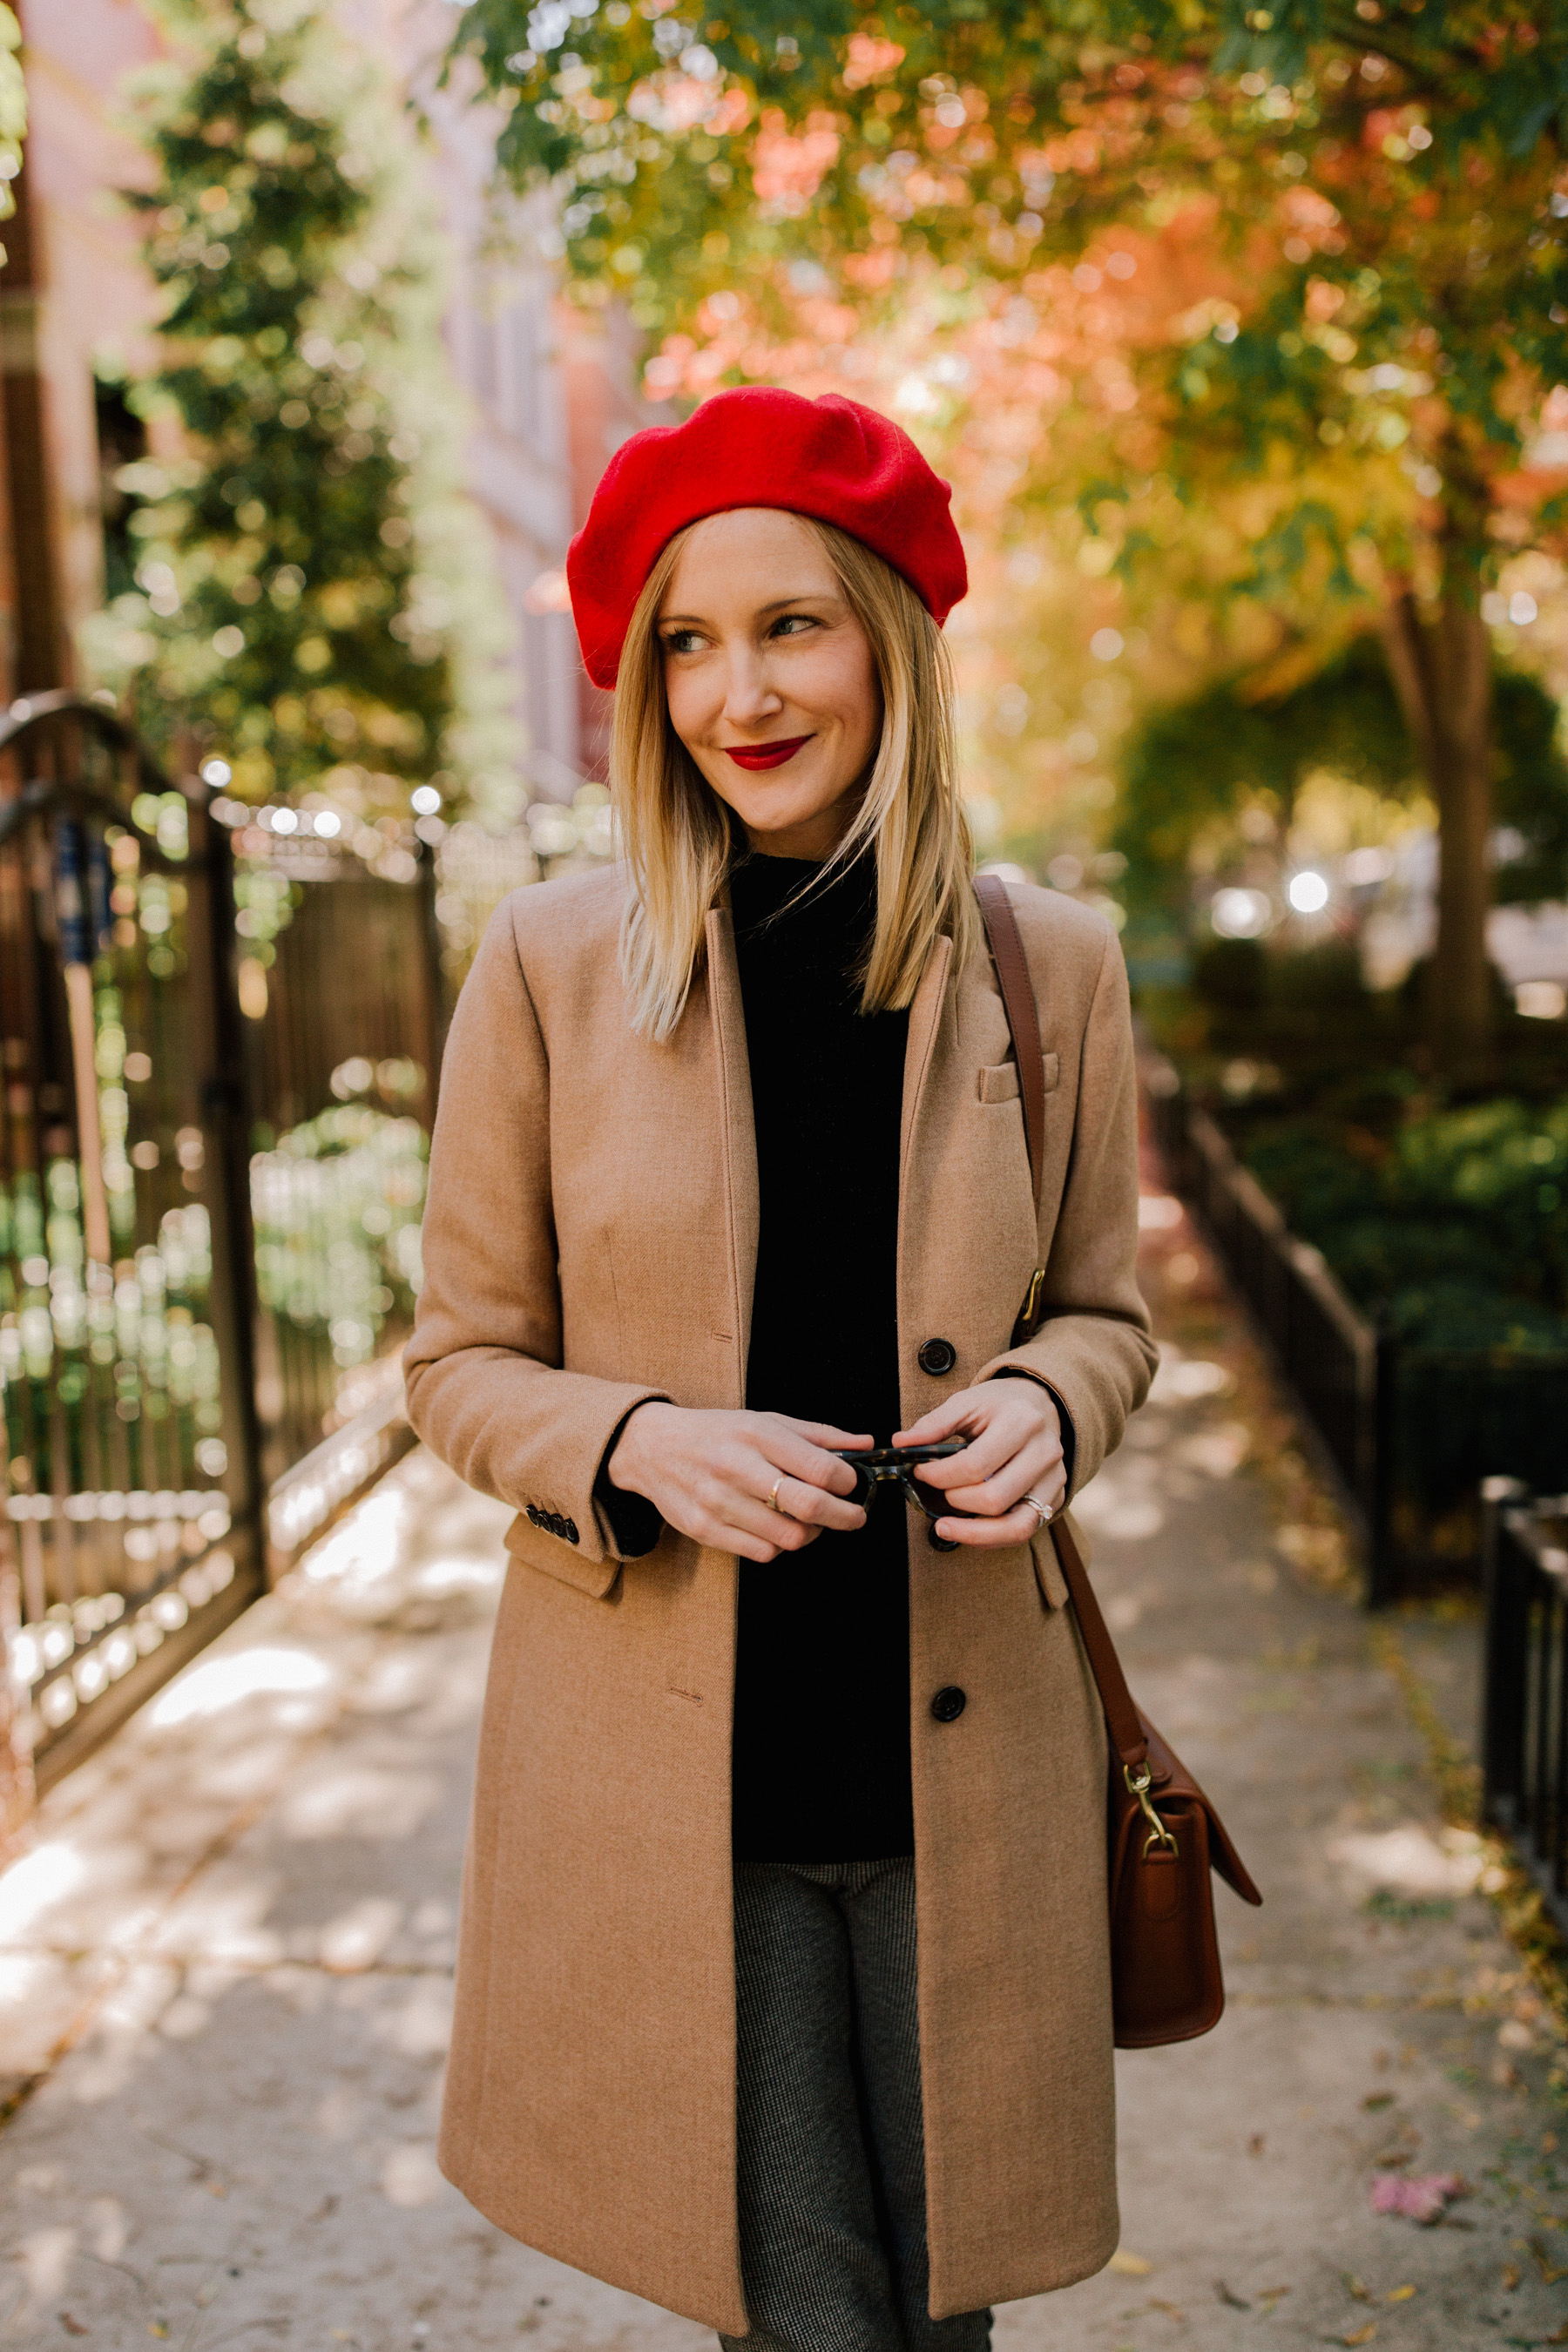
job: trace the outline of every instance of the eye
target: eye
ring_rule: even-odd
[[[818,625],[813,616],[803,614],[786,614],[777,621],[770,634],[773,635],[795,635],[815,629]]]
[[[691,629],[674,629],[666,634],[661,640],[666,652],[677,655],[688,654],[698,649],[703,642],[700,633]]]

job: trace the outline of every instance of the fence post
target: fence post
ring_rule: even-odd
[[[433,1128],[447,1024],[446,981],[442,957],[442,934],[437,909],[437,878],[436,845],[416,833],[416,848],[417,872],[416,880],[426,1002],[426,1128]]]
[[[236,932],[233,846],[229,832],[211,813],[208,794],[199,785],[187,787],[200,847],[195,865],[205,879],[207,1045],[203,1092],[204,1117],[214,1149],[214,1181],[207,1189],[213,1257],[212,1315],[222,1374],[224,1435],[229,1457],[226,1486],[235,1520],[252,1533],[257,1567],[266,1559],[260,1427],[257,1411],[255,1352],[257,1307],[255,1251],[250,1199],[250,1144],[245,1047],[234,966]]]
[[[1395,1596],[1396,1580],[1394,1531],[1398,1374],[1398,1340],[1387,1320],[1381,1318],[1377,1326],[1372,1404],[1373,1439],[1368,1493],[1366,1498],[1368,1550],[1366,1604],[1371,1611],[1387,1607]]]
[[[1523,1589],[1515,1562],[1502,1556],[1511,1549],[1503,1522],[1504,1510],[1529,1498],[1523,1481],[1495,1475],[1481,1482],[1482,1562],[1485,1621],[1479,1748],[1483,1772],[1482,1819],[1510,1822],[1519,1792],[1521,1759],[1518,1735],[1522,1718],[1527,1637]]]

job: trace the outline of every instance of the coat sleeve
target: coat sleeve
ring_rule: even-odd
[[[978,1376],[983,1380],[1007,1373],[1031,1375],[1051,1390],[1072,1426],[1069,1496],[1081,1490],[1120,1443],[1129,1416],[1143,1402],[1159,1357],[1136,1276],[1139,1187],[1136,1076],[1126,971],[1118,944],[1109,929],[1086,1025],[1068,1175],[1045,1258],[1044,1322],[1032,1340],[989,1361]]]
[[[493,917],[458,1001],[444,1056],[423,1233],[424,1276],[415,1326],[404,1360],[410,1420],[420,1437],[469,1485],[528,1515],[552,1544],[530,1547],[531,1560],[547,1549],[553,1572],[597,1595],[606,1590],[605,1563],[622,1556],[608,1516],[595,1500],[595,1477],[617,1428],[634,1407],[666,1391],[565,1370],[552,1191],[549,1057],[520,960],[509,901]]]

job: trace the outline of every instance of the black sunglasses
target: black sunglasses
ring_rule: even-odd
[[[937,1537],[933,1523],[942,1516],[961,1516],[937,1489],[923,1490],[916,1474],[919,1464],[950,1458],[964,1450],[969,1441],[957,1437],[927,1445],[849,1451],[834,1449],[836,1455],[856,1474],[857,1486],[849,1499],[869,1512],[880,1486],[900,1486],[907,1501],[915,1505],[930,1523],[927,1538],[934,1549],[944,1550],[959,1548],[952,1539]],[[936,1501],[928,1500],[928,1493],[936,1495]]]

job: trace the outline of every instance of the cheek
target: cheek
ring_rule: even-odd
[[[700,729],[703,702],[701,692],[693,675],[671,667],[665,674],[666,704],[670,723],[679,738],[688,742]]]

